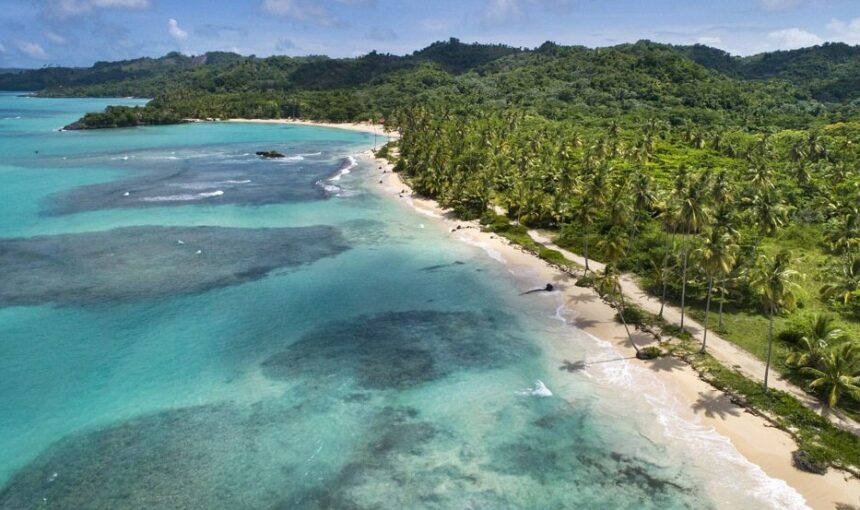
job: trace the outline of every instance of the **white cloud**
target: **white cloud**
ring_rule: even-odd
[[[771,32],[766,37],[777,49],[794,49],[817,45],[825,42],[822,38],[815,34],[795,27]]]
[[[574,0],[486,0],[483,8],[480,13],[480,17],[483,23],[493,25],[521,22],[530,20],[529,12],[535,8],[539,8],[550,11],[556,15],[563,15],[570,12],[570,8]]]
[[[188,35],[187,31],[183,30],[179,25],[176,19],[170,18],[168,21],[168,32],[171,37],[176,40],[179,41],[187,39]]]
[[[833,35],[830,39],[836,40],[852,44],[860,44],[860,18],[853,18],[847,22],[837,19],[833,19],[828,23],[827,28]]]
[[[483,21],[495,24],[515,21],[523,19],[525,13],[520,0],[489,0],[485,6],[482,15]]]
[[[796,7],[802,3],[802,0],[759,0],[760,5],[767,10],[784,10]]]
[[[44,59],[49,58],[47,54],[41,46],[37,43],[30,42],[26,41],[18,41],[16,45],[19,51],[23,54],[31,58],[40,59]]]
[[[263,0],[261,7],[267,13],[301,22],[309,23],[321,26],[328,27],[337,25],[339,22],[324,6],[317,2],[298,0]]]
[[[49,31],[44,33],[45,37],[51,42],[58,45],[63,45],[67,44],[68,40],[64,37],[54,32]]]
[[[48,0],[43,11],[48,17],[62,19],[86,14],[96,9],[124,9],[133,10],[146,9],[151,6],[151,0]]]
[[[7,50],[5,46],[1,43],[0,44],[0,54],[4,54],[7,53]]]
[[[710,46],[714,46],[721,45],[722,41],[721,37],[715,36],[701,36],[697,38],[697,43]]]

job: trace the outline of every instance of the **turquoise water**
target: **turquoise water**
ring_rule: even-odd
[[[799,496],[742,459],[726,441],[682,416],[658,380],[624,362],[575,373],[557,370],[564,359],[612,358],[612,348],[566,324],[556,295],[519,296],[520,291],[545,283],[491,258],[478,247],[455,241],[441,224],[377,193],[372,165],[349,158],[373,145],[371,135],[342,130],[280,125],[206,124],[85,132],[55,131],[84,112],[131,100],[41,100],[0,93],[0,487],[0,508],[535,508],[711,508],[803,506]],[[260,161],[253,152],[277,148],[289,157],[281,161]],[[531,394],[537,379],[552,391],[551,397]]]

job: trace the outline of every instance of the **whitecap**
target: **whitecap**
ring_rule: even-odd
[[[352,156],[347,156],[347,164],[342,167],[338,172],[339,173],[328,180],[332,181],[338,181],[341,177],[350,173],[352,169],[358,166],[357,160]]]
[[[239,185],[251,183],[252,181],[248,179],[243,180],[235,180],[213,181],[207,181],[184,183],[171,183],[170,186],[183,189],[196,190],[201,190],[217,188],[226,185]]]
[[[538,379],[531,388],[517,392],[517,394],[522,396],[526,396],[549,397],[554,395],[546,386],[542,381]]]
[[[160,202],[183,201],[191,201],[220,196],[225,193],[221,190],[217,190],[212,192],[206,192],[195,194],[191,194],[169,195],[165,196],[143,197],[139,200],[146,202]]]

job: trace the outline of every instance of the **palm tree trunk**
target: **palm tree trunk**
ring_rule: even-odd
[[[718,319],[718,330],[721,331],[723,330],[723,306],[725,298],[724,289],[725,284],[725,280],[722,280],[721,285],[720,297]]]
[[[704,325],[703,339],[702,346],[699,353],[704,353],[706,349],[707,336],[708,332],[709,312],[711,300],[712,291],[713,283],[713,277],[709,277],[707,294],[706,303],[706,308],[705,312]]]
[[[668,280],[666,277],[666,273],[668,266],[669,257],[671,252],[671,247],[674,246],[674,241],[677,228],[673,226],[671,239],[671,243],[666,247],[661,277],[662,281],[661,306],[658,315],[662,319],[666,300]]]
[[[688,262],[688,255],[687,250],[688,236],[685,232],[683,254],[682,284],[681,305],[681,315],[680,326],[683,331],[685,319],[685,305],[686,283],[686,278]]]
[[[774,307],[771,303],[769,310],[768,345],[767,356],[763,387],[765,393],[769,392],[768,391],[768,381],[769,371],[771,360],[772,351],[773,323]]]
[[[621,319],[625,329],[627,336],[637,355],[639,354],[640,350],[635,343],[629,330],[629,327],[626,321],[625,312],[623,293],[619,282],[617,290],[619,294],[619,316]]]
[[[584,249],[585,267],[583,275],[584,278],[586,276],[589,270],[589,256],[588,249],[589,245],[588,238],[588,232],[586,228],[583,236],[584,244]]]

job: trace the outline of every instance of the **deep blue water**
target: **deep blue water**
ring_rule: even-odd
[[[700,508],[751,505],[780,507],[795,500],[713,434],[678,417],[656,380],[628,365],[578,373],[557,370],[563,359],[612,355],[609,347],[554,318],[558,304],[553,295],[519,296],[533,282],[474,247],[453,240],[443,226],[377,193],[372,166],[350,157],[371,147],[373,135],[335,129],[279,125],[210,123],[102,131],[57,132],[83,113],[130,100],[35,99],[0,93],[0,441],[0,508],[250,508]],[[288,155],[283,161],[261,160],[253,152],[273,148]],[[555,393],[548,398],[528,394],[538,378]]]

